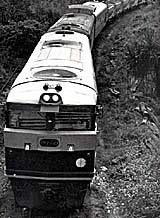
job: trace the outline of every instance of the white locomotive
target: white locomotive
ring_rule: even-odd
[[[94,175],[97,129],[96,125],[97,105],[97,92],[96,81],[91,54],[91,50],[94,40],[102,30],[109,20],[119,13],[140,3],[146,2],[146,0],[141,1],[137,0],[133,2],[126,0],[113,5],[108,5],[104,3],[95,1],[82,4],[69,6],[69,11],[44,34],[32,54],[22,71],[15,81],[9,93],[6,104],[6,126],[4,130],[4,138],[6,158],[6,168],[5,173],[10,178],[14,193],[16,202],[23,208],[29,209],[29,212],[33,208],[44,208],[49,210],[55,207],[64,208],[81,207],[83,203],[86,191]]]
[[[79,207],[82,205],[87,188],[94,175],[96,140],[96,119],[97,91],[96,82],[91,53],[91,48],[95,37],[101,31],[99,19],[105,18],[107,5],[103,3],[94,2],[89,4],[79,5],[73,5],[68,9],[71,11],[62,18],[45,34],[42,37],[22,71],[15,81],[9,93],[6,105],[7,109],[6,114],[7,114],[6,127],[4,131],[5,148],[6,156],[6,175],[10,178],[15,196],[16,202],[23,208],[39,208],[52,209],[56,207],[62,207],[66,208]],[[49,202],[47,196],[51,196]],[[76,22],[79,18],[81,23]]]

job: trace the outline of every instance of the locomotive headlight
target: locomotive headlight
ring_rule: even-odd
[[[41,103],[47,105],[51,104],[52,105],[57,105],[61,103],[62,103],[61,96],[56,93],[45,93],[41,95],[40,100]]]
[[[86,166],[86,160],[84,158],[80,158],[76,160],[76,165],[78,168],[82,168]]]
[[[47,102],[50,100],[50,95],[46,94],[44,96],[43,94],[43,99],[46,103]]]
[[[52,96],[52,100],[55,102],[58,102],[60,99],[59,95],[55,94]]]

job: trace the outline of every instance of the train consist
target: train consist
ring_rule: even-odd
[[[108,21],[116,15],[133,7],[146,2],[146,0],[125,0],[111,5],[96,1],[69,6],[68,12],[45,33],[42,37],[22,71],[13,84],[8,96],[6,104],[6,125],[4,131],[5,154],[6,160],[5,174],[8,176],[11,182],[17,204],[22,208],[23,216],[30,216],[32,208],[41,208],[49,210],[56,208],[79,208],[82,206],[86,192],[94,175],[95,163],[97,126],[96,121],[97,114],[101,112],[97,104],[97,92],[96,81],[91,54],[91,50],[93,46],[94,40],[102,30]]]

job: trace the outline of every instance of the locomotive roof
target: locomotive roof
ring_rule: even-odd
[[[87,6],[94,7],[94,13],[93,14],[97,17],[103,10],[107,9],[107,5],[105,3],[96,1],[92,1],[94,2],[87,2],[82,5]]]
[[[76,32],[72,34],[56,34],[55,32],[51,32],[43,35],[40,41],[36,47],[22,71],[16,79],[8,96],[7,101],[8,102],[38,104],[40,96],[44,93],[50,92],[55,93],[55,87],[59,84],[62,88],[60,94],[63,100],[63,105],[95,105],[97,98],[97,89],[95,80],[95,76],[90,49],[89,40],[87,36]],[[43,88],[45,84],[48,84],[49,89],[46,92]]]
[[[89,35],[92,29],[93,25],[95,19],[94,16],[90,16],[87,14],[73,13],[70,13],[66,14],[58,21],[52,26],[50,28],[48,32],[56,31],[54,30],[57,29],[70,29],[74,31],[80,32],[84,32],[82,33]]]
[[[95,10],[94,4],[93,6],[81,4],[76,4],[74,5],[69,5],[68,7],[70,12],[82,13],[90,15],[92,15]]]
[[[44,34],[39,43],[36,47],[30,58],[22,71],[15,81],[12,87],[13,88],[19,84],[26,83],[37,80],[61,80],[59,81],[66,80],[74,80],[75,83],[80,83],[86,85],[90,87],[96,91],[96,87],[94,79],[94,71],[90,52],[89,41],[85,35],[77,33],[65,35],[61,34],[57,34],[54,32]]]
[[[82,43],[73,41],[65,40],[59,39],[61,40],[50,40],[44,41],[44,42],[41,49],[36,61],[39,62],[39,61],[52,60],[66,60],[70,61],[77,62],[77,64],[81,62],[81,61]]]

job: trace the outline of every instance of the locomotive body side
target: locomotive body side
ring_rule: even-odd
[[[93,2],[87,2],[82,5],[84,5],[89,6],[94,8],[94,12],[93,13],[95,17],[96,21],[95,19],[95,31],[94,38],[96,38],[102,30],[106,24],[106,23],[108,19],[108,9],[106,4],[101,2],[95,1]]]

